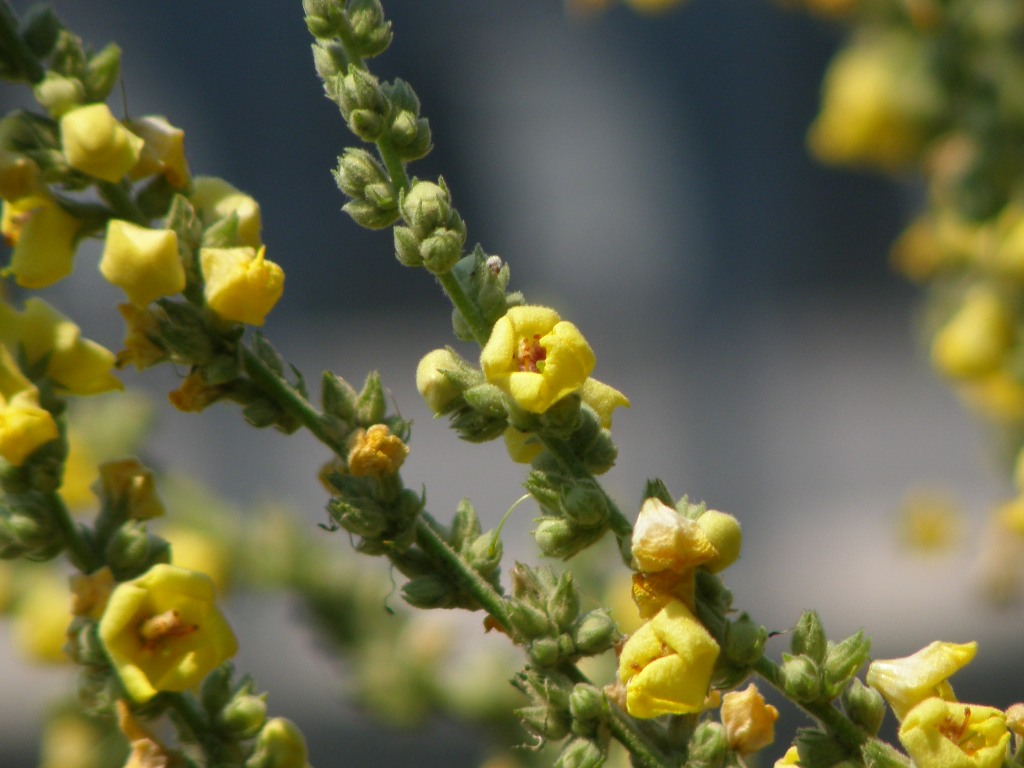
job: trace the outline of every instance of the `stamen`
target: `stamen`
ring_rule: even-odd
[[[543,364],[546,358],[546,349],[540,345],[540,335],[535,333],[532,338],[521,338],[519,352],[516,358],[519,370],[525,372],[532,372],[537,373],[543,371]]]
[[[145,648],[152,650],[160,646],[164,640],[172,638],[186,636],[199,629],[198,625],[189,625],[183,624],[177,610],[170,609],[147,619],[140,624],[139,633]]]

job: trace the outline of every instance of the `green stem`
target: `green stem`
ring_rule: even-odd
[[[207,718],[192,695],[183,693],[164,692],[162,698],[189,730],[204,753],[210,765],[224,765],[226,746],[213,732]]]
[[[103,566],[103,561],[92,549],[73,520],[69,511],[60,496],[56,493],[49,493],[47,497],[47,502],[69,553],[72,563],[84,573],[89,574]]]
[[[848,748],[859,755],[861,747],[868,740],[868,736],[836,708],[826,702],[794,703],[815,719]],[[785,695],[784,683],[780,667],[766,657],[762,657],[754,666],[755,671],[774,687]]]
[[[617,706],[609,703],[609,716],[607,721],[609,728],[614,736],[630,753],[639,764],[651,768],[678,768],[678,763],[665,755],[654,745],[647,738],[638,728],[635,720]]]
[[[376,143],[379,155],[384,163],[396,191],[401,190],[408,191],[411,185],[403,162],[388,137],[382,136]]]
[[[18,21],[7,0],[0,0],[0,50],[4,51],[18,70],[30,84],[35,84],[41,81],[46,71],[22,39],[18,31]]]
[[[476,342],[482,347],[486,344],[490,336],[491,329],[477,303],[467,295],[461,284],[451,271],[442,275],[436,275],[439,283],[453,305],[459,312],[468,325]]]

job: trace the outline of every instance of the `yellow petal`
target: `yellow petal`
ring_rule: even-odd
[[[200,252],[201,267],[205,283],[204,292],[208,306],[223,319],[258,326],[263,325],[266,316],[283,294],[284,272],[278,265],[264,259],[265,247],[261,247],[258,252],[250,247],[230,248],[203,248]]]
[[[123,289],[132,303],[141,308],[160,297],[173,295],[182,291],[186,284],[186,275],[178,250],[177,234],[171,229],[152,229],[136,225],[130,222],[115,219],[108,223],[104,251],[98,268],[107,281]]]
[[[867,684],[879,691],[889,703],[898,719],[902,720],[912,708],[925,699],[935,697],[950,700],[954,697],[947,681],[949,677],[972,660],[976,654],[977,642],[958,644],[936,641],[910,656],[891,660],[875,660],[869,666],[866,677]]]
[[[70,166],[89,175],[112,183],[120,180],[138,161],[144,142],[121,125],[105,104],[99,103],[75,108],[65,113],[59,120],[64,153]]]

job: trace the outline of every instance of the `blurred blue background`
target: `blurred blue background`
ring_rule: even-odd
[[[747,534],[744,558],[727,576],[740,605],[774,630],[791,626],[803,608],[818,607],[832,637],[866,626],[878,656],[905,655],[933,639],[983,641],[978,661],[958,677],[960,696],[1005,706],[1021,695],[1019,653],[1009,660],[1021,627],[1020,612],[997,613],[977,596],[974,538],[945,559],[907,559],[895,544],[893,513],[906,488],[938,481],[964,499],[976,534],[988,505],[1008,493],[979,429],[929,371],[912,332],[915,294],[887,269],[887,248],[918,203],[919,191],[869,174],[823,169],[806,156],[802,137],[815,112],[821,73],[842,36],[839,28],[753,0],[698,0],[662,18],[642,18],[620,9],[584,22],[569,20],[557,0],[396,0],[386,4],[397,38],[374,71],[410,80],[434,129],[435,151],[411,170],[424,179],[444,174],[473,241],[508,260],[513,285],[533,303],[549,303],[583,329],[599,355],[596,376],[629,393],[634,407],[615,416],[621,461],[607,479],[625,509],[635,508],[646,477],[661,476],[672,490],[737,514]],[[474,498],[491,526],[520,494],[521,469],[509,465],[499,444],[477,449],[458,443],[418,400],[411,378],[420,355],[451,341],[446,302],[427,274],[398,266],[388,234],[365,232],[346,219],[330,171],[350,136],[314,74],[300,2],[58,2],[60,16],[96,48],[113,39],[122,45],[128,112],[162,113],[185,130],[192,172],[222,176],[261,201],[268,255],[287,271],[286,294],[267,324],[269,338],[313,380],[325,366],[358,383],[370,368],[380,368],[400,410],[416,420],[406,481],[427,483],[433,512],[444,519],[463,494]],[[419,759],[425,742],[441,764],[474,765],[481,747],[455,725],[414,736],[375,736],[341,702],[341,689],[286,605],[242,601],[234,608],[244,645],[240,664],[271,692],[271,710],[297,719],[312,735],[313,765],[367,765]],[[311,479],[324,456],[311,441],[249,431],[230,407],[196,417],[163,413],[152,448],[164,465],[192,472],[242,502],[277,497],[321,521],[323,494]],[[32,681],[0,690],[0,743],[30,755],[32,724],[65,677],[4,668],[5,681]],[[116,348],[122,331],[109,309],[117,294],[91,274],[94,254],[80,255],[75,282],[47,292],[93,336]],[[531,561],[528,510],[507,527],[512,552]],[[159,394],[173,386],[173,378],[146,375],[147,386]],[[8,87],[0,93],[13,106],[21,96]]]

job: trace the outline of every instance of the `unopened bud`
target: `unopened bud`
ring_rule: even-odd
[[[561,659],[562,655],[558,640],[551,637],[541,637],[529,643],[528,654],[532,662],[541,667],[551,667],[558,663]]]
[[[546,739],[557,741],[568,735],[570,728],[570,720],[564,713],[553,707],[545,705],[535,705],[516,709],[515,713],[521,720],[528,731]]]
[[[616,643],[621,636],[615,623],[606,609],[596,609],[585,614],[578,623],[574,632],[575,645],[581,654],[588,655],[596,655],[602,653]]]
[[[734,516],[715,510],[708,510],[696,519],[697,524],[717,551],[717,555],[702,565],[715,574],[726,568],[739,558],[742,544],[742,534],[740,524]]]
[[[395,226],[393,230],[394,243],[397,260],[404,266],[411,267],[418,267],[423,266],[423,259],[420,252],[420,243],[411,229],[403,226]]]
[[[417,366],[416,375],[416,387],[430,409],[436,416],[446,413],[454,403],[460,399],[461,391],[453,379],[454,375],[467,365],[451,348],[435,349],[423,357]]]
[[[64,76],[49,70],[42,81],[35,85],[33,91],[36,99],[52,117],[58,118],[69,110],[84,103],[86,99],[85,88],[80,80]]]
[[[806,656],[790,656],[785,658],[781,668],[785,693],[797,701],[803,703],[815,701],[820,697],[822,688],[821,674],[816,664]]]
[[[452,604],[454,599],[454,594],[451,584],[445,579],[439,576],[431,574],[413,578],[405,584],[402,590],[403,598],[412,606],[425,609],[446,607]]]
[[[478,572],[484,575],[491,574],[499,567],[503,552],[502,543],[494,531],[489,531],[476,538],[469,547],[466,557],[471,566]]]
[[[449,272],[462,257],[462,249],[465,239],[464,233],[457,230],[446,229],[434,232],[423,239],[419,248],[424,267],[434,275],[443,275]]]
[[[824,680],[826,693],[831,698],[837,695],[868,659],[870,652],[870,638],[866,638],[861,630],[857,633],[828,648],[823,667]]]
[[[710,721],[704,721],[697,726],[690,740],[688,756],[688,765],[694,768],[720,768],[724,763],[729,751],[728,737],[724,726],[718,722]]]
[[[791,650],[794,655],[805,655],[818,662],[823,661],[827,650],[827,639],[823,625],[816,611],[811,610],[803,613],[793,631],[791,642]]]
[[[89,101],[96,102],[105,101],[117,83],[120,75],[121,48],[112,42],[90,57],[83,74],[83,81]]]
[[[352,33],[352,43],[357,49],[360,55],[367,58],[377,56],[385,51],[392,40],[391,24],[385,20],[383,8],[378,0],[351,0],[347,5],[347,11]]]
[[[566,494],[562,503],[562,509],[566,517],[581,527],[586,528],[591,528],[604,525],[609,518],[611,513],[604,492],[595,482],[579,482],[572,486]]]
[[[579,596],[570,571],[564,571],[559,578],[556,588],[549,595],[547,603],[547,610],[548,614],[560,629],[567,629],[579,614]]]
[[[575,738],[564,747],[555,763],[555,768],[598,768],[605,762],[606,754],[598,745],[588,738]]]
[[[542,517],[538,523],[533,535],[543,555],[565,559],[584,549],[603,535],[604,527],[599,527],[584,529],[579,527],[564,519],[552,517]]]
[[[743,613],[738,619],[727,624],[724,650],[728,658],[741,665],[752,665],[763,655],[764,647],[767,637],[767,629],[751,620],[747,614]]]
[[[266,694],[256,695],[246,689],[237,693],[223,710],[219,719],[219,725],[233,737],[237,739],[248,739],[257,734],[263,727],[266,721]]]
[[[124,580],[124,576],[141,574],[157,562],[170,562],[170,552],[168,542],[148,533],[144,524],[129,522],[119,527],[108,542],[105,551],[106,562],[119,580]]]
[[[509,601],[508,610],[511,622],[516,631],[529,639],[539,638],[548,635],[554,628],[553,624],[546,612],[519,600]]]
[[[402,199],[401,208],[403,218],[420,241],[438,228],[447,226],[452,213],[451,201],[447,190],[440,185],[427,181],[416,181]]]
[[[284,718],[274,718],[266,722],[258,736],[255,749],[251,757],[245,762],[245,768],[307,768],[308,752],[304,737],[292,722]]]
[[[859,679],[855,678],[847,688],[843,691],[841,699],[844,711],[851,720],[870,735],[876,734],[881,726],[886,710],[884,699],[878,691],[863,684]]]
[[[569,697],[569,709],[574,721],[593,721],[602,718],[607,712],[607,702],[603,693],[592,685],[580,683],[574,686]]]
[[[27,46],[37,58],[44,59],[48,57],[57,41],[62,25],[52,8],[41,5],[31,5],[22,16],[20,35]]]

